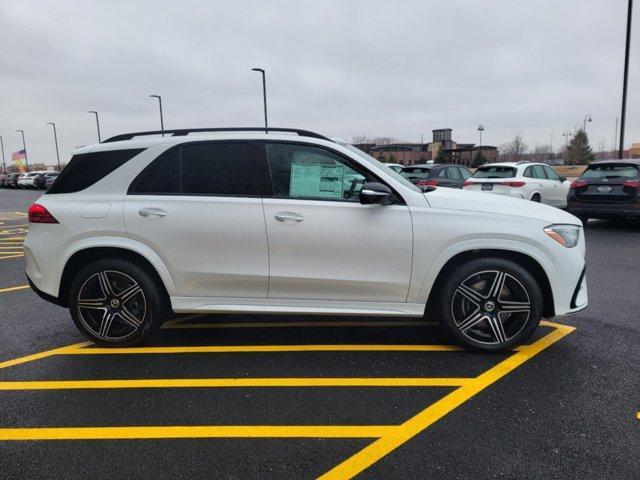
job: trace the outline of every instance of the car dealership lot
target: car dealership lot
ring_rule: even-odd
[[[430,317],[427,322],[397,319],[242,315],[188,316],[171,321],[144,347],[113,351],[87,345],[74,328],[67,311],[42,301],[24,286],[23,261],[17,248],[24,237],[26,206],[39,196],[37,192],[0,190],[0,245],[5,253],[0,253],[0,476],[21,477],[107,478],[119,474],[168,478],[185,475],[219,478],[306,478],[313,477],[342,478],[360,474],[361,478],[634,478],[640,471],[638,448],[640,441],[640,336],[638,324],[640,308],[640,229],[593,221],[587,227],[588,273],[591,306],[587,311],[543,325],[531,344],[510,355],[491,356],[466,353],[451,345]]]

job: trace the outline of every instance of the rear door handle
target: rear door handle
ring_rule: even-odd
[[[304,218],[303,216],[295,213],[289,212],[277,212],[274,217],[277,221],[282,222],[288,221],[301,222],[305,219]]]
[[[139,210],[139,215],[146,218],[147,217],[157,216],[158,217],[163,217],[167,215],[166,211],[160,208],[148,207],[149,208],[144,208]]]

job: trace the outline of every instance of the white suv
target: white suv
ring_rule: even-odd
[[[546,164],[526,162],[505,162],[484,165],[478,168],[471,178],[466,181],[463,188],[467,190],[505,195],[517,198],[539,202],[562,208],[567,207],[567,198],[570,186],[570,182],[564,177],[559,176],[555,170]]]
[[[27,274],[33,289],[44,298],[69,308],[76,326],[95,343],[108,346],[126,346],[143,341],[172,312],[208,312],[408,316],[436,318],[459,343],[476,350],[497,351],[509,349],[529,339],[542,317],[566,314],[586,307],[585,244],[580,219],[548,206],[445,188],[421,190],[381,163],[348,144],[340,144],[315,133],[299,130],[250,128],[181,130],[127,134],[78,150],[49,190],[29,210],[30,229],[24,246]]]

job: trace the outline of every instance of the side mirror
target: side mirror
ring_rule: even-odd
[[[567,178],[563,176],[560,176],[560,181],[563,182],[567,181]]]
[[[359,197],[361,204],[385,204],[390,200],[392,193],[390,189],[386,185],[376,182],[365,182],[361,190]]]

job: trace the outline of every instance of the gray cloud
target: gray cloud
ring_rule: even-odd
[[[7,154],[21,146],[15,128],[24,128],[31,161],[54,162],[51,130],[43,122],[56,121],[64,158],[75,146],[96,141],[95,126],[87,110],[100,110],[103,135],[158,128],[157,105],[146,95],[156,93],[163,95],[166,127],[261,125],[260,76],[249,69],[256,65],[267,69],[270,120],[273,126],[293,126],[314,129],[328,135],[349,138],[355,134],[390,135],[409,140],[429,138],[431,128],[452,127],[457,141],[477,141],[477,123],[485,125],[484,143],[499,145],[520,130],[530,146],[547,143],[552,132],[556,148],[563,140],[560,133],[580,125],[585,114],[590,113],[595,121],[587,127],[595,148],[603,137],[608,148],[612,144],[615,117],[619,116],[626,0],[448,1],[304,1],[158,2],[3,1],[0,11],[0,133],[4,137]],[[640,42],[636,33],[633,40],[626,142],[640,141]],[[636,8],[635,26],[640,29],[640,19]]]

